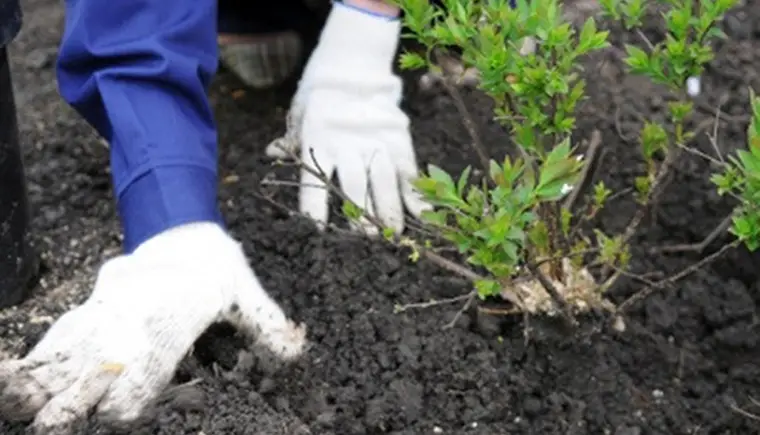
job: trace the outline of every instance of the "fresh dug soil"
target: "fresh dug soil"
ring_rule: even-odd
[[[262,283],[293,317],[308,324],[312,347],[300,361],[289,367],[276,367],[266,358],[250,358],[230,330],[219,326],[202,338],[179,370],[177,383],[193,382],[166,397],[150,426],[132,433],[179,434],[572,434],[745,434],[760,432],[760,422],[742,412],[760,413],[752,398],[760,396],[760,359],[757,304],[760,300],[759,257],[738,249],[633,306],[626,315],[626,332],[617,332],[603,315],[588,315],[577,331],[568,331],[548,319],[492,316],[468,309],[451,329],[441,330],[462,307],[458,303],[394,314],[394,305],[455,296],[469,291],[467,282],[425,261],[410,263],[406,253],[379,242],[339,232],[318,233],[310,222],[283,209],[296,207],[296,189],[262,184],[265,179],[296,180],[294,167],[275,167],[262,156],[267,142],[283,132],[288,93],[239,93],[240,84],[222,73],[213,94],[219,120],[222,145],[223,201],[231,229],[244,243]],[[118,250],[118,230],[109,193],[106,152],[95,135],[56,95],[52,67],[62,16],[58,1],[27,0],[27,24],[13,51],[38,243],[48,271],[30,301],[16,309],[0,312],[0,350],[5,356],[23,354],[41,337],[53,318],[86,297],[97,264]],[[610,50],[588,61],[589,98],[579,115],[578,140],[588,139],[596,128],[602,133],[604,154],[598,177],[616,191],[628,186],[642,169],[635,137],[638,115],[657,119],[665,116],[666,93],[642,80],[625,77],[616,50]],[[654,210],[634,242],[634,273],[671,275],[715,251],[730,238],[724,236],[701,253],[653,255],[649,248],[701,241],[729,213],[730,205],[716,194],[706,175],[716,168],[688,153],[681,158],[661,205]],[[724,26],[731,39],[717,45],[717,57],[703,79],[704,94],[697,99],[701,123],[720,111],[717,146],[724,155],[745,145],[749,88],[760,89],[760,10],[745,5],[732,12]],[[421,163],[434,163],[456,173],[477,162],[452,101],[440,91],[424,94],[411,85],[405,102]],[[473,91],[465,96],[492,156],[501,157],[510,144],[493,121],[487,100]],[[599,222],[608,233],[624,228],[634,206],[629,194],[611,203]],[[638,279],[622,279],[610,296],[618,303],[645,287]],[[23,426],[0,423],[0,433],[22,433]],[[613,39],[617,47],[634,37],[615,30]],[[714,156],[714,146],[704,138],[695,146]],[[94,424],[82,433],[108,433]],[[645,32],[655,40],[661,32],[653,27]]]

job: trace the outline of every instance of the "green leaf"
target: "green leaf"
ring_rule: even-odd
[[[743,168],[744,172],[749,173],[760,174],[760,158],[754,154],[750,152],[743,150],[738,150],[737,154]]]
[[[594,188],[594,205],[598,208],[602,208],[609,197],[613,192],[605,185],[603,181],[599,181]]]
[[[388,241],[392,241],[395,237],[396,232],[395,229],[388,227],[384,228],[383,229],[383,238]]]
[[[457,193],[459,197],[463,197],[465,189],[469,180],[472,168],[469,164],[461,174],[459,179],[457,183]]]
[[[692,14],[692,9],[689,2],[684,2],[681,7],[677,7],[672,9],[665,14],[666,25],[668,30],[672,35],[676,39],[685,41],[689,32]]]
[[[505,183],[505,181],[503,178],[503,173],[502,169],[496,161],[492,159],[489,162],[489,174],[491,178],[497,185],[501,185]]]
[[[643,50],[637,46],[626,44],[625,47],[628,57],[624,60],[634,74],[646,73],[650,71],[650,64],[649,55]]]
[[[428,166],[428,173],[431,179],[435,180],[435,181],[443,184],[447,187],[454,187],[454,183],[453,180],[449,174],[440,168],[434,165],[430,164]]]
[[[591,40],[595,35],[597,31],[596,23],[593,17],[589,17],[585,22],[579,35],[578,40],[579,46],[584,47],[590,46]]]
[[[538,185],[535,192],[537,196],[544,200],[552,201],[564,197],[566,186],[574,186],[583,164],[570,155],[571,151],[570,146],[570,139],[567,138],[553,149],[549,154],[541,166]]]
[[[416,53],[409,52],[405,52],[400,55],[399,62],[400,68],[404,70],[410,70],[424,68],[428,63],[425,58],[420,55]]]
[[[659,152],[666,151],[668,144],[668,135],[664,128],[659,124],[646,121],[643,126],[640,135],[640,139],[643,155],[648,160],[652,160],[655,155]]]
[[[345,199],[342,204],[342,211],[345,216],[350,220],[355,221],[359,219],[363,216],[364,212],[361,208],[351,201]]]
[[[437,211],[429,210],[424,210],[421,214],[421,219],[427,223],[440,227],[445,227],[447,223],[448,217],[448,212],[444,210],[435,210]]]
[[[645,8],[643,0],[625,0],[623,5],[621,9],[625,17],[624,22],[627,29],[630,29],[637,26],[641,26],[641,20],[645,11]]]
[[[491,280],[483,279],[485,280],[479,280],[475,282],[475,287],[477,291],[480,298],[483,299],[490,297],[499,295],[501,290],[501,289],[497,281]]]

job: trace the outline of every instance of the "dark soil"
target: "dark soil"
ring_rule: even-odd
[[[760,395],[760,351],[758,347],[759,258],[740,249],[697,271],[672,288],[649,297],[629,310],[625,333],[616,332],[602,316],[588,316],[581,329],[570,334],[545,319],[531,319],[526,340],[524,319],[488,316],[468,311],[451,330],[441,330],[461,307],[454,305],[394,314],[394,305],[466,293],[468,283],[424,261],[413,265],[404,254],[381,243],[337,233],[319,234],[308,221],[290,215],[264,197],[295,208],[296,190],[260,186],[264,178],[295,179],[295,168],[275,168],[262,156],[266,143],[282,132],[287,93],[236,93],[241,86],[223,73],[214,91],[223,148],[223,200],[231,229],[244,241],[261,281],[295,318],[308,323],[313,349],[295,366],[274,370],[256,360],[250,373],[235,369],[241,344],[222,326],[203,337],[178,374],[178,383],[200,378],[202,383],[176,395],[160,408],[155,424],[145,433],[176,434],[419,434],[426,433],[531,434],[757,434],[760,423],[737,410],[760,414],[752,399]],[[56,97],[52,66],[61,18],[60,4],[51,0],[26,1],[27,26],[13,53],[39,245],[49,270],[31,302],[0,315],[3,350],[12,354],[25,353],[41,336],[52,318],[87,295],[89,280],[98,263],[118,246],[118,229],[110,199],[106,154],[94,133]],[[588,62],[590,97],[579,116],[578,140],[587,139],[595,128],[602,132],[605,153],[599,176],[615,190],[629,185],[642,168],[636,143],[625,139],[637,131],[636,113],[653,118],[664,116],[665,93],[641,80],[625,77],[614,49]],[[715,194],[707,175],[714,168],[697,157],[684,155],[663,200],[635,240],[634,272],[672,274],[718,249],[726,237],[701,252],[665,256],[648,254],[647,247],[699,242],[729,213],[729,204]],[[749,88],[760,89],[760,9],[741,6],[724,23],[731,39],[718,45],[717,56],[703,80],[705,94],[698,98],[702,119],[709,119],[721,104],[718,144],[724,154],[744,146]],[[410,115],[419,158],[455,172],[477,162],[452,101],[441,93],[423,94],[410,85],[405,107]],[[472,92],[466,97],[492,155],[502,156],[506,148],[504,135],[490,119],[488,100]],[[626,196],[610,205],[600,224],[609,232],[623,229],[634,203]],[[643,288],[636,280],[622,280],[611,295],[618,303]],[[19,433],[23,428],[0,424],[1,433]],[[706,138],[697,144],[703,152],[715,154]],[[617,31],[613,39],[618,46],[630,37]],[[658,28],[646,30],[656,40]]]

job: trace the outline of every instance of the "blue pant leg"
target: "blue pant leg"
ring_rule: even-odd
[[[203,221],[222,222],[217,202],[217,131],[206,91],[217,67],[218,57],[216,38],[216,0],[66,0],[65,28],[57,66],[58,82],[62,96],[109,142],[112,178],[125,238],[125,251],[129,252],[154,235],[180,224]]]
[[[22,15],[19,0],[0,0],[0,47],[4,47],[13,40],[20,30],[22,22]]]

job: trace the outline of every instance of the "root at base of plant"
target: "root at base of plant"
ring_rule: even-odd
[[[605,298],[592,274],[586,267],[577,267],[570,259],[564,258],[562,262],[562,270],[563,280],[557,280],[547,274],[547,278],[567,304],[571,308],[574,315],[585,313],[595,309],[600,309],[611,312],[615,311],[615,305]],[[521,305],[520,310],[527,313],[554,316],[562,314],[547,291],[538,279],[531,277],[513,283],[507,290],[517,296],[520,300]]]

